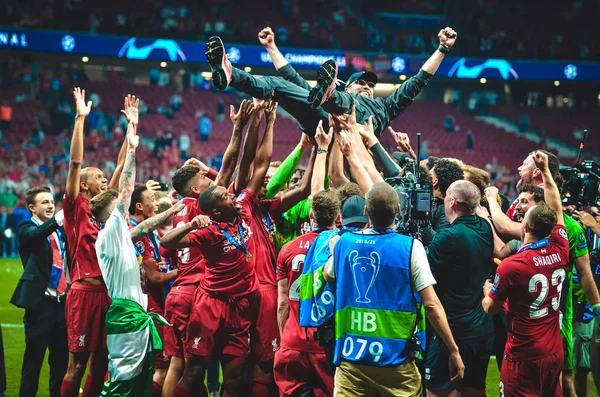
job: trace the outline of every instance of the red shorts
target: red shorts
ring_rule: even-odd
[[[252,306],[255,311],[254,319],[251,330],[251,336],[250,341],[252,358],[255,363],[259,363],[274,359],[275,353],[279,348],[280,336],[277,320],[277,302],[278,292],[277,288],[268,287],[257,292],[255,301]]]
[[[69,351],[74,353],[87,352],[94,352],[106,349],[106,340],[105,317],[110,305],[110,300],[105,285],[88,284],[81,282],[74,282],[71,287],[67,295],[65,310],[68,338],[68,345]]]
[[[171,290],[166,299],[165,306],[165,319],[173,326],[164,328],[163,349],[167,356],[172,357],[186,357],[184,348],[187,341],[187,328],[190,316],[190,312],[194,297],[194,294],[197,288],[195,285],[186,285],[184,286],[179,286]]]
[[[154,350],[155,360],[154,368],[159,370],[164,369],[169,369],[170,360],[169,356],[167,356],[164,350],[158,350]],[[171,328],[161,324],[155,323],[158,332],[161,340],[164,340],[164,330],[167,328]],[[164,349],[164,344],[162,348]],[[161,314],[163,313],[158,313]]]
[[[193,356],[219,358],[224,355],[247,358],[249,354],[249,338],[253,312],[252,308],[257,292],[253,292],[236,298],[231,298],[226,301],[213,297],[198,289],[195,294],[187,330],[187,341],[185,348],[187,357]]]
[[[550,397],[558,397],[562,396],[560,376],[564,359],[562,351],[536,360],[526,361],[514,361],[504,360],[501,369],[500,395],[507,397],[519,396],[528,397],[535,397],[539,396]]]
[[[280,396],[301,396],[304,389],[308,387],[312,389],[315,397],[327,397],[333,395],[334,381],[333,375],[328,366],[326,357],[324,353],[314,353],[302,352],[285,348],[281,348],[275,353],[274,370],[274,379],[276,384],[280,391]]]

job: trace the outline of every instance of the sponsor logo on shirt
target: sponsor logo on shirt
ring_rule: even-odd
[[[253,233],[249,225],[244,222],[242,222],[243,234],[243,239],[247,244],[252,234],[253,236]],[[223,246],[223,252],[227,253],[233,250],[234,250],[238,249],[226,239],[225,240]],[[236,227],[236,231],[232,233],[232,236],[239,241],[240,241],[240,237]]]

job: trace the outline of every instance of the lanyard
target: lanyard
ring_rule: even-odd
[[[221,228],[217,225],[215,223],[215,226],[231,244],[244,253],[247,254],[248,252],[247,246],[243,236],[243,229],[241,225],[242,224],[238,224],[238,230],[240,237],[241,243],[237,241],[234,237],[225,230]]]
[[[64,246],[65,244],[62,237],[62,234],[59,229],[55,229],[57,230],[51,234],[57,233],[56,234],[57,244],[63,265],[64,264],[64,260],[65,252]],[[31,217],[31,221],[35,223],[37,226],[41,226],[42,224],[40,221],[33,217]],[[50,236],[48,236],[47,239],[48,243],[51,244]]]
[[[271,235],[273,232],[272,228],[272,224],[269,212],[265,209],[263,212],[268,233]]]
[[[528,250],[541,248],[550,245],[549,240],[548,238],[544,238],[544,239],[536,241],[536,242],[525,245],[520,248],[517,252],[518,253],[524,252],[524,251]]]
[[[395,233],[395,232],[392,228],[378,229],[374,227],[370,227],[370,231],[371,230],[379,234],[384,234]]]

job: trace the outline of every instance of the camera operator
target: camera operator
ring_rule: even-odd
[[[461,167],[457,163],[447,159],[439,159],[435,162],[435,166],[429,171],[432,181],[434,201],[434,207],[432,213],[432,218],[431,227],[424,228],[422,235],[422,241],[427,246],[432,240],[436,232],[450,226],[446,216],[443,202],[450,185],[456,181],[464,179],[464,175]]]
[[[485,392],[487,368],[494,343],[494,326],[492,318],[485,313],[481,305],[483,294],[481,287],[488,278],[493,267],[493,233],[489,222],[475,214],[481,198],[479,188],[471,182],[465,180],[453,182],[447,190],[444,201],[445,214],[450,226],[437,232],[428,248],[428,260],[437,283],[435,289],[446,312],[449,324],[465,363],[465,377],[460,385],[453,385],[448,375],[448,350],[436,332],[432,332],[428,339],[425,363],[426,381],[428,392],[431,396],[443,395],[456,389],[463,395],[480,395]]]
[[[394,232],[395,215],[400,210],[398,193],[387,183],[375,183],[366,196],[366,211],[372,227],[366,230],[346,233],[332,241],[332,256],[325,267],[324,277],[329,282],[335,280],[336,340],[334,362],[338,367],[336,372],[334,396],[345,397],[372,395],[377,391],[382,395],[422,396],[421,378],[415,362],[419,352],[419,343],[424,344],[424,331],[423,304],[430,322],[449,348],[449,370],[452,381],[461,380],[464,374],[464,365],[449,327],[444,310],[433,288],[435,281],[431,273],[423,245],[417,240]],[[415,327],[418,332],[414,337]]]

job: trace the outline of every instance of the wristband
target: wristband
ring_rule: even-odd
[[[317,148],[317,154],[326,153],[328,152],[328,150],[324,148]]]
[[[600,303],[599,303],[592,306],[592,311],[595,317],[600,317]]]
[[[448,54],[450,49],[449,48],[445,46],[440,44],[438,48],[438,51],[444,54],[444,55]]]

